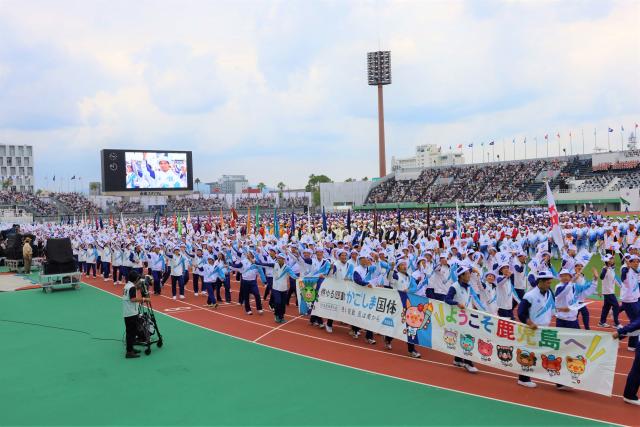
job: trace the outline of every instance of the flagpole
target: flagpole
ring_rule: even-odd
[[[535,157],[537,160],[538,156],[538,149],[537,136],[534,137],[535,151]]]
[[[546,138],[547,148],[546,157],[549,158],[549,141],[548,136],[547,134],[545,140]]]
[[[621,143],[622,151],[624,151],[624,131],[622,127],[621,129]]]
[[[558,137],[559,133],[557,133],[558,145],[558,157],[562,156],[561,155],[561,140],[559,136]]]
[[[584,154],[586,153],[585,148],[585,143],[584,132],[584,128],[581,129],[582,137],[583,153]]]
[[[524,149],[525,156],[524,154],[525,161],[527,158],[527,150],[526,137],[523,141],[525,151]]]
[[[474,156],[473,143],[471,147],[472,161],[472,165],[474,162]]]
[[[571,157],[573,155],[572,148],[572,135],[570,131],[569,135],[570,139],[570,153]]]
[[[610,132],[608,127],[607,132],[607,137],[608,149],[609,153],[611,151],[610,142]]]
[[[594,128],[594,152],[596,147],[597,149],[597,128]]]
[[[512,140],[513,150],[513,159],[515,162],[516,156],[515,158],[516,154],[516,148],[515,139]]]
[[[506,143],[504,137],[503,140],[503,161],[506,161]]]

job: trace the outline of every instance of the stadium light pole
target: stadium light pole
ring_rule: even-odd
[[[377,51],[367,53],[367,63],[368,85],[377,86],[378,90],[378,121],[379,143],[379,176],[383,178],[386,174],[385,141],[384,120],[383,91],[383,86],[391,84],[391,74],[390,51]]]

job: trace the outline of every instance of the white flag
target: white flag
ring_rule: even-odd
[[[554,241],[558,248],[561,249],[565,246],[564,245],[562,234],[559,223],[559,216],[551,190],[547,181],[546,183],[546,187],[548,206],[551,225],[551,234]]]

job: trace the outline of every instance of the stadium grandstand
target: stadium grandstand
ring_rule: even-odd
[[[640,154],[637,149],[623,152],[560,157],[554,158],[434,167],[417,170],[407,170],[393,173],[372,185],[365,200],[364,207],[389,204],[408,207],[420,204],[516,204],[543,202],[546,196],[544,182],[548,181],[551,188],[562,199],[589,203],[619,200],[621,204],[629,204],[619,194],[624,190],[636,190],[640,184]]]

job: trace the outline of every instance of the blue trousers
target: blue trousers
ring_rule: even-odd
[[[582,316],[585,331],[586,330],[590,330],[589,319],[590,319],[589,312],[587,306],[583,306],[585,307],[580,308],[578,314],[578,316]]]
[[[612,310],[613,319],[614,321],[614,325],[619,325],[619,313],[620,309],[619,304],[615,295],[616,294],[603,294],[604,299],[604,303],[603,305],[600,319],[600,323],[605,323],[608,316],[609,311]]]
[[[207,304],[216,304],[216,299],[214,294],[213,283],[211,282],[203,282],[203,287],[207,292],[207,296],[208,296],[207,300]],[[195,282],[195,278],[196,276],[194,274],[194,284]]]
[[[103,276],[105,279],[109,278],[111,268],[110,267],[110,263],[108,262],[102,262],[102,270]]]
[[[428,288],[426,291],[426,295],[428,298],[440,301],[444,301],[444,299],[445,295],[434,292],[436,291],[432,288]]]
[[[184,295],[184,290],[185,286],[184,277],[183,275],[180,276],[171,276],[171,278],[172,296],[176,297],[176,285],[179,285],[180,295]]]
[[[638,398],[637,394],[640,386],[640,346],[636,346],[635,357],[630,371],[628,375],[623,394],[625,398],[633,400],[637,400]]]
[[[125,266],[120,266],[120,276],[122,280],[126,282],[128,275],[129,271],[129,267]]]
[[[154,282],[154,294],[158,295],[161,294],[161,271],[158,271],[152,270],[152,274]]]
[[[256,303],[257,310],[262,310],[262,306],[261,299],[257,283],[257,280],[247,280],[241,279],[240,288],[241,298],[244,304],[246,313],[252,310],[249,301],[249,296],[252,295],[254,296]]]
[[[291,296],[296,295],[295,301],[296,305],[297,306],[298,306],[296,282],[296,280],[292,278],[289,278],[289,289],[287,292],[287,300],[286,304],[289,305]]]
[[[272,296],[271,300],[273,304],[274,311],[274,315],[278,318],[283,319],[286,311],[286,303],[287,291],[278,291],[272,289]]]
[[[194,292],[197,293],[198,293],[199,287],[199,283],[201,280],[203,284],[202,287],[203,291],[205,288],[203,278],[203,277],[197,274],[193,274],[193,282]]]
[[[93,271],[93,276],[96,277],[96,264],[94,263],[86,263],[86,271],[85,273],[88,277],[91,271],[92,273]]]
[[[113,274],[113,280],[114,282],[119,281],[120,277],[121,277],[120,270],[120,266],[112,266]]]
[[[633,322],[640,314],[640,302],[637,301],[633,303],[622,302],[621,309],[625,311],[630,322]],[[638,348],[637,344],[638,344],[638,336],[633,336],[629,337],[628,346],[632,348]]]
[[[572,321],[565,320],[557,318],[556,321],[556,327],[570,328],[575,329],[580,329],[578,320],[577,319]]]
[[[214,285],[216,292],[216,296],[218,300],[218,301],[222,301],[221,292],[220,293],[221,287],[225,286],[224,287],[225,291],[225,301],[228,303],[232,302],[231,301],[230,282],[230,277],[228,274],[225,278],[224,282],[220,281],[215,282]]]
[[[515,320],[513,313],[513,309],[501,309],[499,308],[497,313],[499,317],[502,317],[507,318],[513,320]]]

